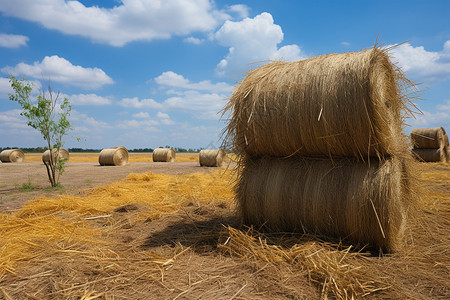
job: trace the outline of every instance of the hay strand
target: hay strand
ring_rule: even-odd
[[[18,149],[10,149],[8,150],[3,150],[0,154],[0,160],[4,163],[10,163],[8,162],[15,163],[20,163],[24,161],[25,156],[22,150]]]
[[[120,166],[124,165],[128,163],[128,152],[126,148],[124,147],[114,147],[116,148],[104,149],[100,152],[98,160],[99,160],[99,164],[103,166],[109,165],[116,166]]]
[[[221,149],[216,149],[218,150],[201,150],[199,154],[199,160],[200,166],[214,167],[218,167],[222,166],[222,163],[225,156],[225,152]]]
[[[171,148],[158,148],[153,151],[153,161],[156,162],[175,162],[176,152]]]

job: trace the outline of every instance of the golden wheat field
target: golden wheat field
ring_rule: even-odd
[[[448,278],[450,263],[450,165],[442,163],[420,163],[420,180],[425,193],[409,219],[404,249],[393,254],[384,254],[354,247],[331,238],[287,233],[278,234],[261,232],[256,228],[242,226],[235,210],[233,186],[237,173],[232,167],[212,168],[206,170],[181,174],[131,173],[125,178],[75,194],[41,196],[27,202],[20,208],[0,214],[0,299],[249,299],[448,299],[450,295]],[[71,163],[91,161],[95,156],[71,155]],[[138,162],[152,157],[131,155],[129,162]],[[195,161],[197,156],[185,156],[186,161]],[[27,155],[26,160],[31,162],[34,157]]]

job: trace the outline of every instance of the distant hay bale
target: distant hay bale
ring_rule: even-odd
[[[414,149],[430,149],[435,148],[433,149],[441,148],[445,142],[445,137],[446,135],[445,130],[441,127],[436,127],[432,128],[425,128],[413,129],[411,133],[411,139]]]
[[[25,157],[25,156],[22,150],[18,149],[11,149],[7,150],[3,150],[0,154],[0,160],[4,163],[9,163],[7,162],[16,163],[20,163],[24,161]]]
[[[443,149],[437,149],[433,148],[431,149],[412,149],[414,155],[419,161],[428,162],[443,162],[447,161],[447,150],[443,151]]]
[[[266,227],[275,231],[290,232],[307,232],[339,237],[358,242],[362,245],[368,244],[389,251],[397,249],[403,232],[408,204],[410,200],[407,165],[399,159],[393,158],[384,160],[372,159],[367,163],[351,159],[320,159],[296,157],[286,159],[280,158],[264,157],[249,159],[245,165],[236,188],[237,201],[245,224]]]
[[[377,48],[364,51],[339,54],[330,54],[294,62],[273,62],[248,72],[246,77],[237,87],[224,109],[224,113],[231,112],[231,118],[227,126],[225,140],[233,146],[233,150],[237,155],[286,157],[291,155],[308,156],[314,155],[327,156],[347,156],[363,158],[370,156],[381,157],[404,153],[406,141],[402,131],[401,111],[406,107],[403,94],[399,91],[401,84],[407,81],[390,61],[387,51]]]
[[[68,151],[64,149],[60,148],[58,154],[59,160],[62,159],[66,159],[68,160],[70,155]],[[45,162],[50,162],[50,150],[46,150],[43,154],[42,157],[42,161]],[[54,154],[55,159],[56,157],[56,153],[57,149],[52,149]]]
[[[215,167],[220,167],[222,164],[223,160],[225,156],[225,152],[221,149],[217,149],[219,150],[201,150],[199,154],[199,160],[200,166]]]
[[[100,152],[99,157],[99,164],[103,166],[106,165],[120,166],[124,165],[128,163],[128,152],[126,148],[124,147],[116,147],[114,148],[104,149]]]
[[[176,152],[171,148],[158,148],[153,151],[153,162],[175,162]]]

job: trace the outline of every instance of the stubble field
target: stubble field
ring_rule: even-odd
[[[152,163],[150,154],[130,154],[129,165],[119,167],[100,167],[94,154],[71,155],[65,174],[61,178],[62,189],[50,190],[43,165],[37,156],[27,155],[25,164],[0,164],[0,299],[284,299],[366,298],[371,299],[449,299],[450,235],[450,164],[419,164],[421,184],[425,192],[418,204],[418,210],[410,220],[405,239],[406,247],[397,253],[384,255],[354,248],[329,238],[305,235],[260,233],[256,229],[242,226],[235,207],[233,189],[234,172],[233,166],[218,168],[199,167],[196,154],[177,155],[177,163]]]

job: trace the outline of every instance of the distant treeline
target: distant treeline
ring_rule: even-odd
[[[1,148],[0,146],[0,151],[11,149],[20,149],[25,153],[42,153],[46,151],[47,147],[24,148],[16,147],[9,147]],[[87,152],[99,153],[102,149],[78,148],[68,148],[67,150],[74,153],[76,152],[80,153]],[[183,153],[194,153],[198,152],[204,148],[189,148],[187,149],[179,147],[175,147],[173,148],[176,152]],[[128,149],[129,152],[143,153],[144,152],[153,152],[154,148],[137,148],[135,149]],[[164,148],[170,148],[170,146],[164,146],[166,147],[161,147]]]

